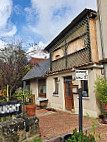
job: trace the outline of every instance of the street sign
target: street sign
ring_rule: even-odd
[[[13,115],[21,113],[21,101],[11,101],[7,102],[0,102],[0,117],[5,117],[6,116]]]
[[[88,80],[88,70],[76,70],[75,74],[76,76],[76,80]]]

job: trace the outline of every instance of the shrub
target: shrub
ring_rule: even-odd
[[[41,142],[43,141],[39,138],[35,138],[34,141],[35,142]]]
[[[96,141],[93,135],[91,134],[88,135],[83,133],[84,132],[77,132],[77,129],[74,129],[73,132],[72,136],[67,140],[65,141],[68,142],[96,142]]]
[[[95,91],[99,99],[102,104],[107,104],[107,80],[103,79],[105,78],[98,77],[95,83]]]

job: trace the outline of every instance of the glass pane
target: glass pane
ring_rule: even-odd
[[[83,97],[88,97],[88,81],[84,81],[80,82],[82,83],[82,93]]]
[[[66,83],[66,96],[71,96],[70,83]]]
[[[39,89],[39,93],[46,93],[46,86],[40,86]]]

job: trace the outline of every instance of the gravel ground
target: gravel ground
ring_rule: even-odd
[[[46,110],[44,109],[40,109],[42,110],[37,110],[37,115],[39,118],[40,129],[41,137],[42,140],[54,137],[68,133],[72,132],[72,130],[76,128],[78,129],[78,115],[72,114],[67,112],[59,111],[55,112]],[[101,142],[107,142],[107,124],[103,125],[99,126],[101,127],[96,128],[96,135],[100,134],[101,138]],[[83,128],[86,128],[91,126],[92,125],[91,121],[92,123],[91,119],[83,118]]]
[[[101,141],[102,142],[107,142],[107,124],[103,124],[99,127],[97,127],[95,132],[96,134],[96,140],[98,140],[98,142],[99,142],[98,134],[99,135],[100,133]]]

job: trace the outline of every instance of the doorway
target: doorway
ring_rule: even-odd
[[[74,110],[74,103],[72,89],[72,85],[73,87],[72,82],[72,76],[66,76],[68,77],[64,77],[64,90],[65,102],[65,106],[66,110],[68,110],[72,111],[73,108]]]

